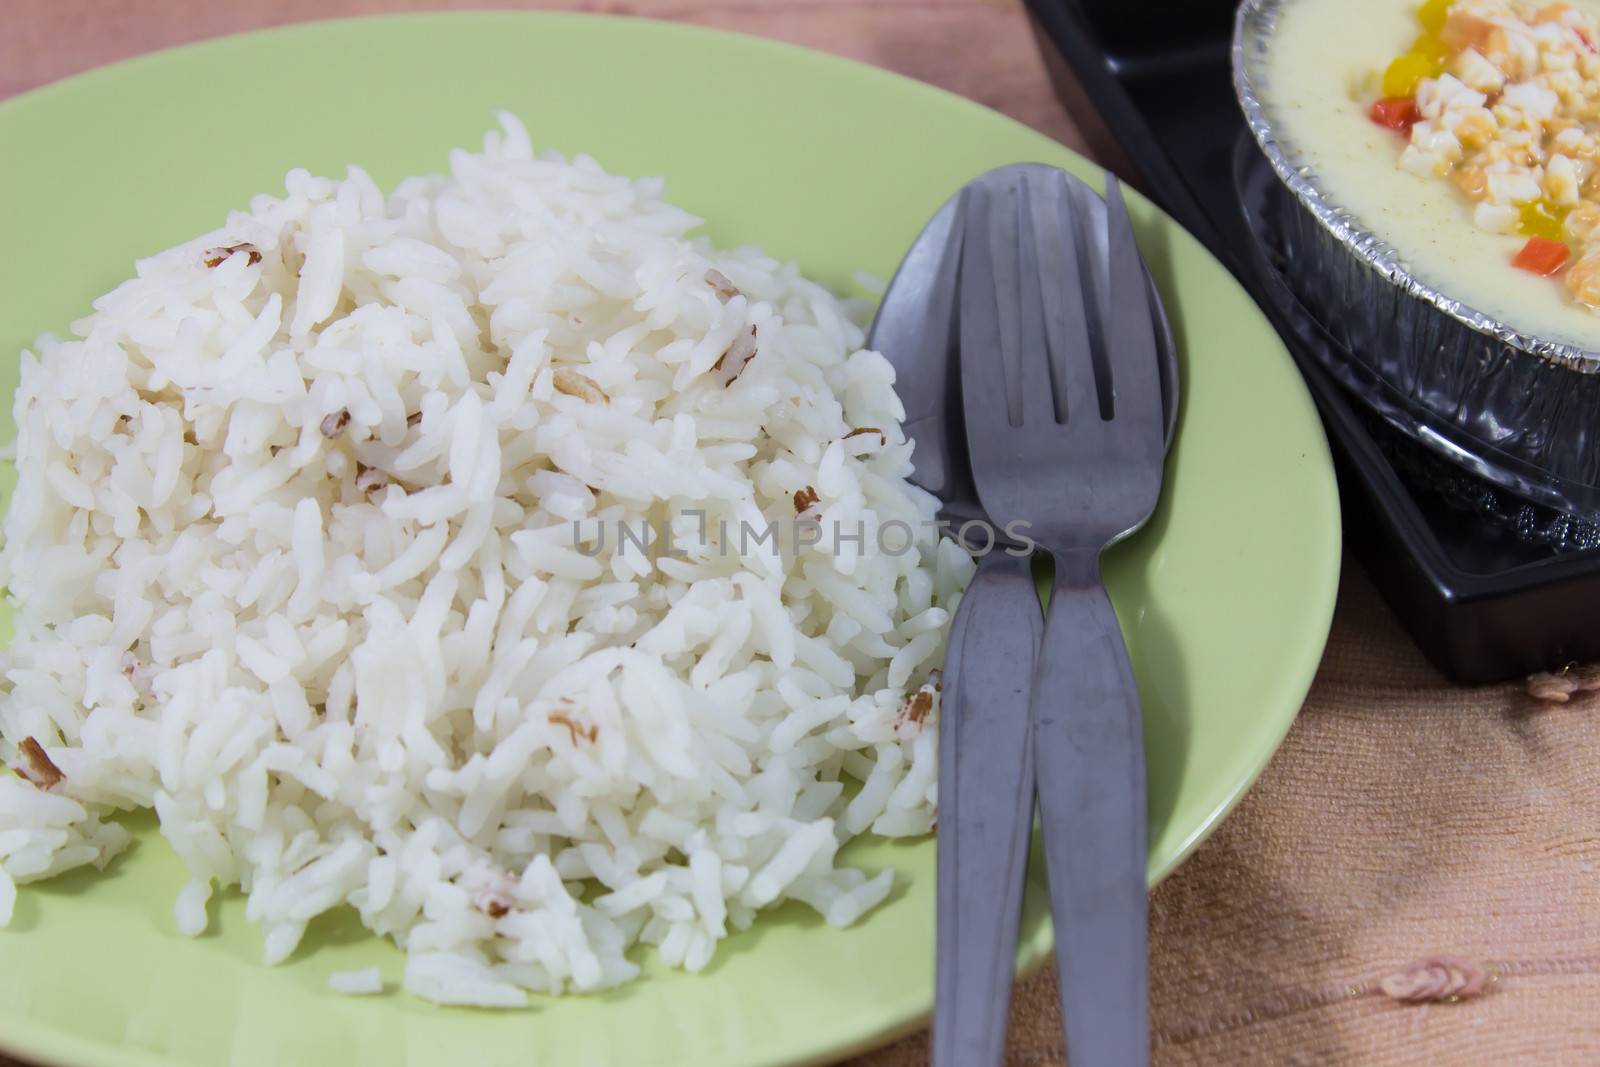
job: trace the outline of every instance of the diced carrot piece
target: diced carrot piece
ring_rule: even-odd
[[[1408,135],[1411,127],[1422,118],[1413,97],[1386,97],[1375,102],[1369,110],[1369,117],[1374,123]]]
[[[1529,239],[1512,261],[1515,267],[1543,276],[1552,276],[1559,272],[1566,264],[1571,254],[1569,246],[1563,242],[1535,236]]]

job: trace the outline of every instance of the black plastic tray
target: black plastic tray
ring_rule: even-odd
[[[1600,630],[1593,605],[1600,602],[1600,554],[1594,529],[1502,494],[1465,472],[1450,468],[1356,403],[1321,368],[1313,346],[1329,341],[1273,276],[1265,250],[1257,247],[1239,207],[1238,172],[1249,172],[1254,148],[1233,93],[1229,65],[1234,0],[1026,0],[1034,27],[1059,95],[1103,160],[1131,162],[1145,190],[1235,273],[1282,335],[1321,411],[1339,474],[1346,538],[1418,645],[1443,672],[1458,681],[1487,682],[1600,657]]]

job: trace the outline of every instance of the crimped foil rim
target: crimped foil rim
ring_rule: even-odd
[[[1280,139],[1251,78],[1250,63],[1264,61],[1282,4],[1293,0],[1244,0],[1236,15],[1231,57],[1234,87],[1249,129],[1279,178],[1316,219],[1363,262],[1413,298],[1424,301],[1455,320],[1510,347],[1583,374],[1600,374],[1600,353],[1581,346],[1528,334],[1440,292],[1409,273],[1396,248],[1368,229],[1354,213],[1341,207],[1319,187],[1312,167],[1292,161],[1290,148]]]

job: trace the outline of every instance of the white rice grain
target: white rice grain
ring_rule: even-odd
[[[379,994],[383,992],[383,981],[378,966],[359,970],[331,972],[328,977],[329,988],[336,993],[355,996]]]
[[[243,886],[268,965],[289,959],[315,916],[351,904],[367,927],[407,948],[404,989],[438,1003],[514,1009],[534,993],[590,992],[634,979],[639,944],[670,965],[698,972],[763,909],[797,898],[841,926],[883,902],[894,881],[840,864],[838,850],[858,834],[923,835],[934,819],[937,707],[911,721],[899,712],[933,667],[972,561],[951,544],[881,552],[874,535],[888,522],[929,523],[935,502],[907,482],[912,464],[889,363],[861,346],[863,312],[755,250],[720,251],[692,232],[699,221],[662,200],[661,183],[606,175],[592,160],[534,153],[522,126],[508,114],[479,153],[452,152],[448,175],[405,180],[387,199],[359,168],[336,180],[291,170],[281,197],[259,197],[216,230],[147,259],[63,339],[45,336],[23,359],[15,401],[17,482],[0,549],[0,580],[18,603],[14,640],[0,656],[0,756],[15,766],[29,737],[58,760],[63,779],[44,788],[0,774],[0,926],[12,915],[18,884],[109,861],[130,840],[112,814],[149,806],[189,874],[173,910],[184,935],[203,933],[213,887]],[[376,969],[329,975],[331,990],[366,995],[384,988]],[[807,491],[813,524],[790,530]]]

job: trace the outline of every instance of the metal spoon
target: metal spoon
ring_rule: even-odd
[[[1034,797],[1028,715],[1029,687],[1042,634],[1042,616],[1027,555],[1010,556],[998,544],[982,556],[952,623],[940,724],[941,767],[939,841],[937,977],[933,1059],[936,1067],[982,1067],[999,1062],[1003,1049]],[[882,300],[867,339],[896,369],[896,388],[905,409],[904,431],[914,444],[912,481],[941,500],[939,517],[955,526],[987,519],[973,484],[967,450],[957,344],[956,304],[961,232],[958,191],[929,221],[901,263]],[[1154,281],[1149,279],[1159,352],[1168,447],[1176,425],[1176,351]]]

